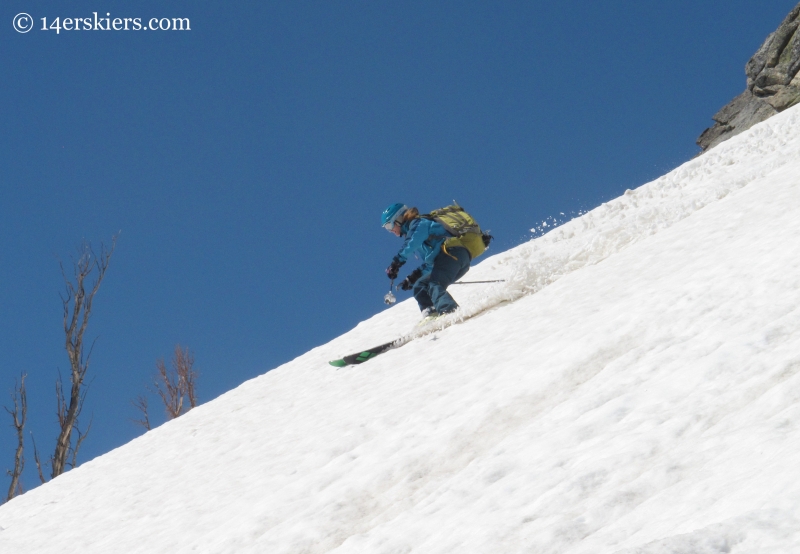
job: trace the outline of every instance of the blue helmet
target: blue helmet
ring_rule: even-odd
[[[381,225],[385,228],[391,230],[397,220],[400,219],[407,210],[407,206],[401,203],[394,203],[384,210],[381,217]]]

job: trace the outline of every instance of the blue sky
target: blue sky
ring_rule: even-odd
[[[159,358],[169,358],[176,343],[195,352],[201,401],[206,401],[341,334],[381,310],[388,283],[383,271],[401,243],[379,227],[379,213],[390,203],[403,202],[427,211],[456,199],[496,236],[495,253],[522,243],[541,220],[592,208],[663,174],[698,153],[694,142],[718,109],[745,88],[744,64],[793,7],[793,2],[754,0],[711,1],[415,2],[69,2],[6,0],[0,10],[1,115],[0,184],[0,349],[0,394],[8,406],[15,376],[28,372],[29,424],[42,453],[51,453],[57,432],[54,385],[58,370],[68,371],[61,320],[63,282],[57,260],[68,260],[84,238],[97,246],[121,231],[109,271],[97,298],[87,337],[96,340],[84,417],[94,416],[92,431],[81,451],[83,462],[139,436],[130,400],[143,392]],[[189,18],[192,31],[42,31],[42,19],[92,17],[93,12],[124,18]],[[11,467],[15,439],[8,416],[0,411],[0,468]],[[16,33],[11,22],[19,12],[29,13],[36,23],[29,33]],[[29,440],[24,485],[37,485]]]

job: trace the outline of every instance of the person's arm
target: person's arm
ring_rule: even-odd
[[[403,246],[396,257],[401,263],[405,263],[417,250],[421,248],[426,239],[430,236],[430,228],[431,220],[417,219],[410,224],[407,236]]]

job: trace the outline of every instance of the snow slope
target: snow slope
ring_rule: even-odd
[[[382,312],[346,334],[41,487],[0,507],[0,552],[157,553],[161,552],[378,553],[512,552],[561,553],[800,553],[800,186],[800,112],[795,108],[772,118],[669,173],[533,241],[480,263],[465,279],[508,279],[500,285],[471,285],[452,289],[467,314],[497,308],[413,342],[362,365],[336,370],[326,360],[389,340],[411,329],[419,315],[410,301]]]

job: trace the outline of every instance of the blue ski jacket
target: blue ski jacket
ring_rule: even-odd
[[[396,258],[404,264],[418,250],[423,263],[420,267],[424,277],[432,271],[434,260],[439,253],[442,243],[451,236],[443,226],[435,221],[422,218],[415,218],[403,224],[401,231],[401,236],[406,236],[404,244]]]

